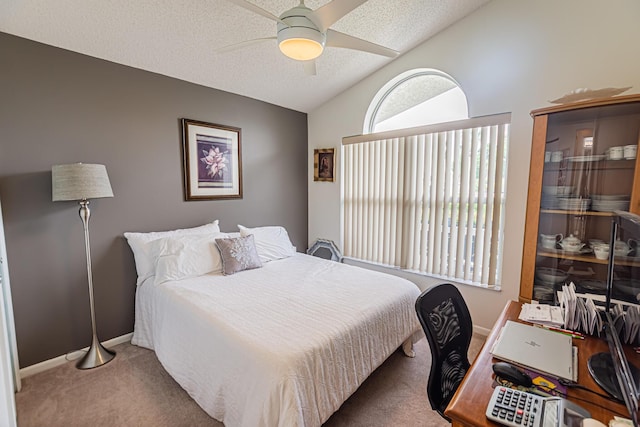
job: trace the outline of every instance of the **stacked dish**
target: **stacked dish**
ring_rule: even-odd
[[[565,282],[569,276],[567,272],[557,269],[545,267],[537,267],[535,272],[536,278],[536,286],[534,286],[533,294],[533,298],[539,301],[554,301],[554,285],[558,285]]]
[[[544,267],[537,267],[535,273],[539,284],[547,287],[551,287],[556,284],[564,282],[568,277],[568,273],[562,270],[552,268]]]
[[[574,211],[585,211],[589,209],[591,202],[591,198],[573,197],[558,197],[558,208],[560,209]]]
[[[625,194],[621,195],[592,195],[592,210],[597,211],[603,211],[628,210],[630,202],[630,196]]]
[[[569,196],[573,194],[574,188],[573,186],[543,186],[542,193],[546,195],[557,196]]]
[[[558,207],[558,198],[555,196],[544,194],[542,194],[540,205],[541,209],[557,209]]]
[[[569,197],[573,194],[574,190],[573,186],[559,186],[543,186],[542,191],[541,208],[546,209],[555,209],[559,208],[558,197]]]
[[[577,286],[576,291],[582,293],[587,293],[604,294],[606,291],[606,282],[602,280],[596,280],[588,279],[579,281]]]
[[[533,299],[534,299],[540,302],[553,302],[554,298],[554,289],[552,288],[540,287],[534,287],[533,294]]]
[[[613,294],[621,299],[626,300],[630,300],[634,302],[639,301],[640,291],[640,280],[634,279],[613,279],[612,290]]]
[[[599,161],[605,159],[606,155],[602,154],[604,155],[589,155],[583,156],[567,157],[568,162],[592,162]]]

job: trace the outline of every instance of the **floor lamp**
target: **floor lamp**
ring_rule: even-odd
[[[80,369],[88,369],[100,366],[115,358],[115,352],[105,348],[97,338],[96,328],[91,263],[88,222],[90,218],[89,199],[97,198],[114,197],[105,166],[98,164],[91,164],[75,163],[77,164],[56,165],[52,166],[52,201],[79,201],[80,206],[79,213],[83,223],[88,281],[92,331],[92,341],[87,354],[80,359],[75,366]]]

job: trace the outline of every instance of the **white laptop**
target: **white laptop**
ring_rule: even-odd
[[[566,335],[538,327],[512,321],[507,321],[502,330],[491,351],[492,355],[496,358],[555,377],[577,382],[576,356],[571,336]]]

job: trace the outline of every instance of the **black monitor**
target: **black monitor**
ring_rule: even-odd
[[[612,310],[613,299],[638,305],[639,290],[630,292],[628,288],[633,285],[640,277],[640,257],[637,263],[632,259],[637,257],[636,250],[640,251],[640,247],[631,249],[630,256],[616,256],[614,252],[615,243],[619,240],[627,241],[640,239],[640,216],[628,212],[616,211],[612,221],[610,241],[610,256],[608,265],[606,299],[604,314],[604,334],[610,350],[608,353],[598,353],[590,357],[588,364],[589,371],[595,382],[616,399],[625,403],[635,427],[639,427],[638,420],[638,413],[640,398],[640,371],[633,365],[629,363],[623,349],[618,330],[615,325]],[[625,271],[621,276],[620,271]]]

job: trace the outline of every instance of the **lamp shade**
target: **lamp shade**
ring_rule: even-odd
[[[74,163],[76,164],[56,165],[52,166],[52,201],[64,201],[114,197],[105,165],[95,164]]]

